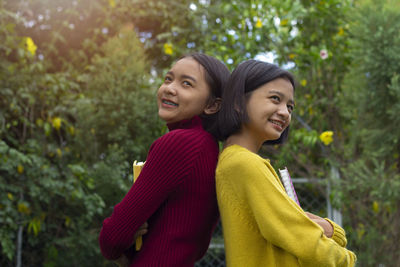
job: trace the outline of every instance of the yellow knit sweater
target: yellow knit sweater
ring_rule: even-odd
[[[216,178],[217,194],[223,229],[226,254],[226,263],[228,267],[246,267],[281,266],[285,267],[306,266],[320,267],[327,266],[355,266],[356,255],[345,248],[347,242],[344,230],[334,222],[330,221],[334,229],[334,233],[331,239],[325,236],[321,227],[308,218],[302,209],[287,195],[283,186],[275,171],[268,161],[238,145],[233,145],[224,149],[220,156],[216,172]]]

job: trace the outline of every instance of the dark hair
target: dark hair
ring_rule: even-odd
[[[230,73],[226,65],[219,60],[213,57],[200,53],[194,53],[188,54],[179,59],[190,57],[197,61],[205,70],[205,79],[211,91],[211,95],[208,101],[210,103],[217,98],[221,98],[223,94],[223,90],[229,78]],[[203,128],[214,136],[216,137],[218,129],[217,124],[217,113],[209,115],[204,114],[200,115],[202,119]]]
[[[249,119],[246,108],[246,101],[250,95],[251,92],[257,89],[261,86],[278,78],[282,78],[288,80],[295,89],[295,83],[293,75],[287,71],[280,68],[273,64],[255,60],[248,60],[239,64],[232,73],[227,83],[223,93],[221,109],[218,115],[218,132],[217,139],[224,140],[231,135],[240,131],[243,123],[248,122]],[[288,126],[281,135],[279,139],[266,141],[264,144],[280,144],[285,142],[287,138],[289,130]]]

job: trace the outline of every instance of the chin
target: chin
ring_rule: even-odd
[[[267,140],[265,141],[272,141],[276,140],[280,138],[281,134],[278,134],[274,135],[267,136],[269,137],[265,139]]]
[[[160,119],[166,122],[168,122],[168,118],[159,114],[160,115],[158,115]]]

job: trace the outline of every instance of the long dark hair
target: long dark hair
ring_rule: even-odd
[[[202,53],[194,53],[188,54],[179,59],[190,57],[197,61],[205,70],[205,78],[206,82],[210,88],[211,94],[208,102],[211,103],[217,98],[221,98],[223,94],[223,90],[229,78],[230,73],[226,65],[219,60],[215,58]],[[217,138],[217,133],[218,129],[217,124],[217,113],[209,115],[204,114],[200,115],[202,119],[203,128]]]
[[[231,135],[240,131],[243,123],[247,123],[249,119],[246,109],[246,101],[252,92],[261,86],[278,78],[282,78],[288,80],[295,89],[295,81],[293,75],[287,71],[280,68],[276,65],[256,60],[248,60],[239,64],[232,73],[223,92],[221,108],[218,114],[218,133],[217,138],[220,140],[224,140]],[[287,138],[289,130],[288,126],[281,135],[279,139],[266,141],[264,144],[279,144],[284,142]]]

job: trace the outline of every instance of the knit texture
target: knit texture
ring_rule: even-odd
[[[354,253],[341,246],[345,243],[345,232],[338,225],[334,223],[334,236],[337,241],[324,235],[322,227],[309,219],[305,213],[287,194],[278,176],[268,161],[238,145],[233,145],[224,149],[219,158],[216,175],[217,196],[223,228],[227,267],[233,267],[288,266],[292,267],[299,266],[355,266],[356,257]]]
[[[333,234],[331,238],[342,247],[346,247],[347,243],[347,240],[344,229],[342,228],[337,224],[328,218],[324,218],[332,225],[333,229]]]
[[[200,117],[194,117],[193,119],[168,126],[171,131],[159,138],[152,144],[145,164],[138,178],[122,201],[114,207],[111,217],[105,219],[100,233],[99,240],[101,251],[105,258],[112,260],[119,258],[124,252],[131,261],[130,266],[191,266],[204,255],[207,250],[211,237],[219,216],[218,212],[215,189],[215,170],[218,157],[218,145],[214,138],[202,128]],[[148,233],[143,236],[143,246],[139,252],[135,252],[132,248],[134,234],[145,221],[149,222]]]

